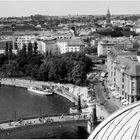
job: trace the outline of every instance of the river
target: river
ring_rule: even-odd
[[[55,95],[47,96],[40,96],[32,93],[23,88],[18,88],[3,86],[1,86],[0,89],[0,122],[11,119],[19,118],[23,117],[30,116],[45,114],[50,114],[67,113],[69,112],[69,108],[73,106],[74,104],[70,102],[70,101],[59,95],[53,94]],[[28,136],[28,137],[25,138],[48,138],[53,139],[58,138],[71,139],[69,138],[76,139],[85,139],[89,136],[88,135],[84,128],[69,126],[70,127],[60,128],[56,128],[52,130],[49,132],[42,131]]]

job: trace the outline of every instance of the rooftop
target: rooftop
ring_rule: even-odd
[[[78,37],[72,37],[70,41],[68,43],[69,46],[83,46],[84,44],[84,42]]]
[[[72,37],[72,38],[58,39],[58,42],[67,42],[69,46],[83,46],[84,44],[84,43],[81,39],[80,37]]]
[[[125,68],[124,73],[125,73],[132,76],[140,76],[140,63],[137,57],[139,56],[133,55],[128,56],[130,55],[126,56],[117,56],[116,60],[117,62],[117,66],[115,67],[119,67],[119,68],[123,66],[125,66]]]

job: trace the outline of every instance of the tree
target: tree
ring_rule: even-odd
[[[31,71],[31,77],[33,78],[37,78],[38,74],[38,68],[39,70],[38,65],[34,65]]]
[[[4,54],[0,54],[0,67],[4,64],[7,59],[5,55]]]
[[[26,76],[31,76],[31,72],[34,66],[33,64],[26,64],[28,65],[24,65],[24,69]]]
[[[2,70],[6,76],[10,77],[14,77],[18,74],[17,73],[19,66],[17,62],[13,60],[9,60],[5,62],[2,66]]]
[[[27,57],[26,48],[27,48],[26,44],[23,44],[23,45],[22,49],[18,51],[17,58],[16,60],[19,64],[19,66],[22,70],[26,64],[27,65],[28,62],[26,61],[28,60]],[[23,71],[24,71],[24,70],[23,69]]]
[[[97,48],[91,47],[85,47],[84,49],[84,53],[90,54],[93,53],[97,53]]]
[[[34,55],[37,55],[38,53],[38,45],[36,41],[34,43],[34,48],[33,49]]]
[[[49,79],[48,76],[49,72],[49,68],[46,63],[42,63],[39,68],[38,73],[38,77],[36,78],[40,80],[47,81]]]
[[[85,63],[81,61],[77,62],[75,62],[74,69],[73,67],[72,74],[73,82],[78,85],[80,86],[81,85],[84,83],[85,83],[86,77]]]
[[[28,51],[28,57],[31,57],[33,53],[33,47],[31,42],[29,42],[27,47]]]
[[[8,54],[9,46],[8,41],[7,43],[6,41],[5,53],[5,54],[7,57],[8,59],[8,55],[9,53]]]
[[[58,69],[57,64],[57,60],[55,58],[51,58],[49,62],[48,63],[49,71],[49,75],[48,76],[50,81],[57,81],[55,80],[59,79],[60,75],[57,74]]]
[[[23,44],[22,51],[22,55],[25,56],[26,56],[27,52],[26,51],[27,47],[26,44]]]
[[[11,42],[9,45],[9,59],[12,59],[12,55],[13,55],[12,51],[13,47]]]

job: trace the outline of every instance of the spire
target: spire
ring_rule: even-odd
[[[108,7],[107,14],[111,15],[110,14],[110,11]]]
[[[110,10],[108,8],[106,16],[106,24],[109,25],[111,24],[111,19]]]

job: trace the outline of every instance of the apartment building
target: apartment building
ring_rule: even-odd
[[[119,93],[120,97],[120,101],[124,99],[128,101],[130,103],[132,103],[137,100],[140,100],[140,55],[136,52],[126,51],[124,45],[117,45],[113,47],[113,48],[109,53],[107,57],[107,62],[108,80],[109,85],[111,86]]]
[[[108,53],[117,42],[115,40],[107,38],[104,39],[98,42],[97,50],[98,56],[105,55],[109,54]]]
[[[0,40],[0,54],[4,54],[5,53],[6,43],[11,44],[12,44],[12,40],[10,39],[6,40]],[[13,51],[13,53],[14,53],[14,52]]]
[[[62,54],[68,52],[78,52],[82,51],[85,46],[84,42],[78,37],[73,37],[71,38],[67,39],[69,38],[65,39],[61,39],[57,41],[57,44],[60,49],[60,53]]]
[[[28,45],[29,42],[34,43],[36,40],[37,42],[36,36],[32,35],[24,35],[26,36],[21,36],[15,37],[15,42],[17,45],[17,47],[20,51],[22,49],[23,45],[24,44]]]

